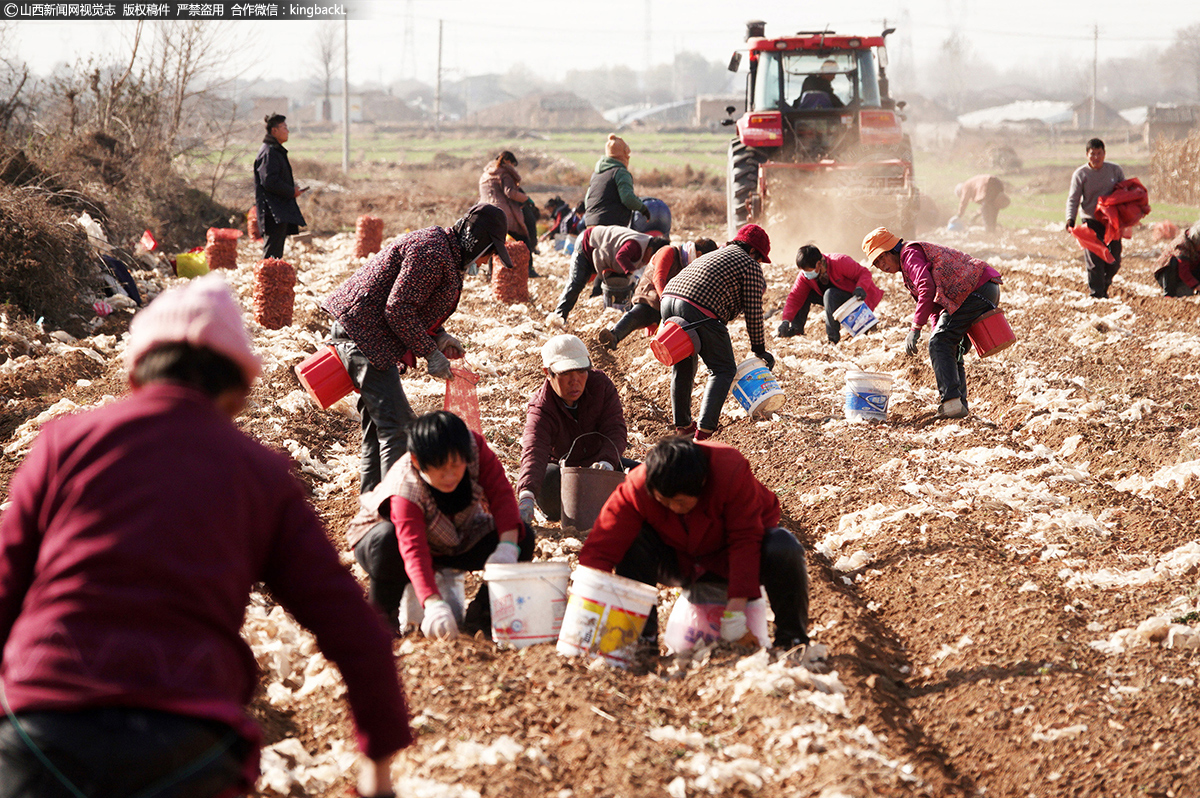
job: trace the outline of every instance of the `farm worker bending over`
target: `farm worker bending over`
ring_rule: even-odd
[[[588,228],[577,238],[568,279],[556,307],[547,320],[552,325],[563,326],[587,282],[598,274],[601,281],[617,289],[626,288],[632,284],[634,273],[646,265],[658,250],[669,245],[669,239],[658,237],[653,238],[627,227],[602,225]]]
[[[360,395],[357,404],[362,424],[361,492],[372,490],[405,452],[405,430],[415,417],[402,387],[400,375],[416,364],[416,357],[425,358],[429,375],[447,381],[452,375],[448,358],[463,358],[463,345],[442,326],[458,305],[467,266],[493,251],[506,267],[513,268],[505,244],[508,223],[504,212],[493,205],[477,204],[450,228],[433,226],[399,236],[361,267],[321,305],[334,318],[330,338]]]
[[[561,460],[569,467],[597,466],[609,470],[637,466],[638,462],[622,457],[627,447],[627,428],[617,388],[603,372],[593,369],[586,346],[577,336],[564,334],[552,338],[544,344],[541,351],[545,381],[529,398],[526,424],[523,432],[520,471],[517,485],[520,515],[527,524],[533,524],[535,503],[550,521],[560,521]]]
[[[752,350],[772,370],[775,358],[765,349],[762,303],[767,284],[760,264],[769,260],[770,242],[767,233],[756,224],[746,224],[727,246],[698,258],[668,282],[663,291],[661,318],[665,321],[677,316],[693,327],[700,340],[699,354],[710,372],[701,406],[698,428],[691,418],[691,392],[697,365],[697,353],[674,364],[672,375],[672,411],[677,434],[695,435],[696,440],[706,440],[716,431],[722,406],[735,379],[737,368],[727,324],[744,312]]]
[[[862,245],[867,260],[881,271],[890,274],[900,272],[906,287],[917,303],[911,329],[905,341],[906,355],[916,355],[923,326],[931,316],[934,320],[928,348],[941,399],[937,412],[939,418],[962,418],[969,414],[963,356],[971,344],[966,332],[981,316],[997,307],[999,302],[1001,277],[993,267],[960,251],[927,242],[904,242],[882,226],[866,235]]]
[[[0,796],[145,795],[213,796],[251,791],[257,778],[261,731],[244,709],[255,692],[256,660],[240,633],[250,592],[258,582],[315,635],[323,652],[342,672],[362,749],[371,760],[358,782],[363,795],[392,794],[387,770],[393,753],[413,741],[389,636],[338,557],[285,457],[253,441],[233,424],[260,370],[237,305],[221,277],[213,274],[164,293],[134,318],[125,356],[132,392],[118,403],[60,418],[47,424],[10,484],[10,506],[0,518],[0,670],[5,715],[0,715]]]
[[[796,262],[800,272],[786,299],[777,335],[781,337],[803,335],[810,305],[823,307],[825,312],[825,328],[828,340],[832,343],[840,342],[841,324],[834,316],[838,308],[853,297],[863,301],[874,311],[884,294],[876,285],[868,270],[849,256],[836,253],[825,255],[814,245],[804,245],[797,251]]]
[[[598,335],[598,341],[609,350],[615,350],[623,339],[639,328],[657,327],[661,317],[661,295],[667,282],[698,257],[716,250],[717,244],[709,238],[701,238],[696,241],[662,247],[652,257],[649,265],[643,272],[633,294],[633,305],[612,328],[604,328]]]
[[[296,199],[308,189],[296,188],[287,152],[283,145],[288,141],[289,133],[285,115],[269,114],[264,118],[266,133],[254,163],[255,210],[263,235],[263,258],[282,258],[287,236],[298,232],[306,223]]]
[[[955,193],[960,201],[956,215],[950,220],[952,224],[963,216],[971,202],[979,203],[986,231],[990,233],[995,232],[999,211],[1011,204],[1005,190],[1005,184],[998,178],[989,174],[982,174],[973,177],[955,186]]]
[[[588,226],[607,225],[629,227],[633,211],[638,211],[649,217],[649,210],[634,191],[632,178],[628,169],[631,153],[629,145],[616,134],[609,134],[605,148],[606,155],[598,161],[585,196],[584,224]]]
[[[1200,220],[1175,237],[1160,255],[1155,265],[1154,275],[1156,280],[1164,290],[1164,295],[1177,297],[1190,296],[1200,290]]]
[[[521,178],[517,170],[518,160],[512,152],[505,150],[485,168],[479,180],[480,203],[495,205],[505,212],[508,224],[508,232],[513,238],[526,244],[530,254],[529,277],[538,277],[532,266],[532,255],[537,249],[537,239],[536,230],[537,210],[528,196],[520,187]]]
[[[361,509],[349,526],[348,537],[357,561],[369,573],[369,598],[394,628],[399,626],[398,612],[404,591],[410,581],[425,613],[420,629],[428,638],[449,639],[458,635],[459,622],[435,584],[434,568],[480,570],[488,563],[531,562],[535,545],[532,530],[520,524],[513,490],[499,461],[480,434],[471,431],[459,417],[447,411],[438,411],[418,417],[408,429],[408,452],[388,471],[379,487],[360,497]],[[487,584],[483,583],[465,613],[466,625],[490,634],[490,608]]]
[[[698,581],[728,582],[728,603],[721,624],[721,638],[739,643],[747,638],[746,603],[760,596],[760,585],[764,586],[775,617],[774,646],[785,650],[807,642],[808,589],[804,549],[788,530],[779,527],[780,507],[777,497],[753,476],[748,460],[734,448],[711,441],[701,443],[675,436],[662,440],[648,453],[645,464],[635,469],[607,500],[579,555],[579,564],[653,585],[662,584],[687,587]],[[657,612],[652,609],[641,638],[648,644],[657,640]]]
[[[1073,173],[1066,205],[1066,230],[1070,230],[1075,226],[1077,214],[1081,210],[1084,224],[1094,232],[1099,240],[1104,241],[1106,225],[1096,218],[1096,206],[1099,199],[1112,193],[1116,185],[1125,180],[1122,168],[1114,163],[1105,161],[1106,151],[1103,141],[1093,137],[1086,145],[1087,163],[1081,166]],[[1122,239],[1118,237],[1106,246],[1114,259],[1112,263],[1107,263],[1097,254],[1085,249],[1085,264],[1090,295],[1094,298],[1106,298],[1113,278],[1121,266]]]

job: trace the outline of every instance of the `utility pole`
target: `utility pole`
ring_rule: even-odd
[[[441,109],[442,89],[442,56],[443,34],[443,20],[439,20],[438,31],[437,70],[435,96],[435,133],[440,134]]]
[[[342,166],[344,174],[348,174],[350,167],[350,110],[348,64],[348,19],[344,19],[343,32],[343,149]]]
[[[650,100],[649,93],[651,60],[652,56],[651,29],[651,6],[652,0],[645,0],[644,41],[644,68],[643,81],[645,92],[645,100],[648,104]]]
[[[1090,107],[1091,127],[1092,131],[1096,131],[1096,108],[1098,84],[1098,25],[1094,25],[1094,51],[1093,60],[1092,93]]]

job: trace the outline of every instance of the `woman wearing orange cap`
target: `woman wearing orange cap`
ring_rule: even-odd
[[[917,302],[911,329],[905,341],[906,355],[916,354],[922,328],[931,316],[934,321],[929,343],[929,352],[941,399],[937,412],[940,418],[961,418],[968,415],[963,357],[971,344],[965,333],[979,317],[998,306],[1001,277],[993,267],[960,251],[927,242],[905,242],[882,226],[874,230],[864,238],[862,245],[867,261],[880,271],[890,274],[901,273],[905,286]]]

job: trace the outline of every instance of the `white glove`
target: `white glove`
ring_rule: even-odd
[[[421,631],[427,637],[442,640],[454,639],[458,634],[458,626],[452,610],[447,602],[442,599],[430,597],[424,604],[424,617],[421,624]]]
[[[461,342],[454,336],[444,331],[436,335],[435,342],[438,350],[451,359],[458,359],[464,357],[465,350]]]
[[[434,349],[426,356],[427,364],[427,370],[430,376],[447,381],[453,377],[450,365],[448,358],[441,351]]]
[[[599,461],[591,466],[594,469],[608,471],[614,471],[614,468],[612,464],[606,461]]]
[[[503,541],[499,543],[497,547],[491,555],[486,559],[486,564],[513,564],[517,563],[519,554],[519,547],[517,543]]]
[[[745,611],[732,611],[726,610],[723,614],[721,622],[720,635],[723,640],[731,642],[738,642],[748,634],[748,627]]]
[[[535,498],[531,491],[523,491],[518,502],[519,515],[522,521],[528,526],[532,526],[534,522],[535,502]]]

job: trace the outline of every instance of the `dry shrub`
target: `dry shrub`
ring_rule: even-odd
[[[696,226],[718,224],[723,224],[726,219],[726,211],[724,194],[711,189],[704,189],[686,192],[671,208],[673,219],[677,221],[684,221],[690,226]]]
[[[294,178],[299,181],[308,180],[313,180],[325,183],[338,184],[345,181],[345,176],[339,164],[329,163],[313,159],[299,158],[289,158],[289,162],[292,168]]]
[[[14,305],[33,319],[44,317],[50,325],[60,327],[80,309],[78,291],[96,279],[97,273],[82,230],[74,221],[71,213],[50,204],[45,193],[33,188],[16,188],[0,184],[0,302]]]
[[[1186,139],[1174,141],[1157,139],[1152,153],[1150,178],[1153,182],[1154,192],[1158,199],[1170,203],[1192,205],[1200,204],[1200,132],[1192,132]]]

